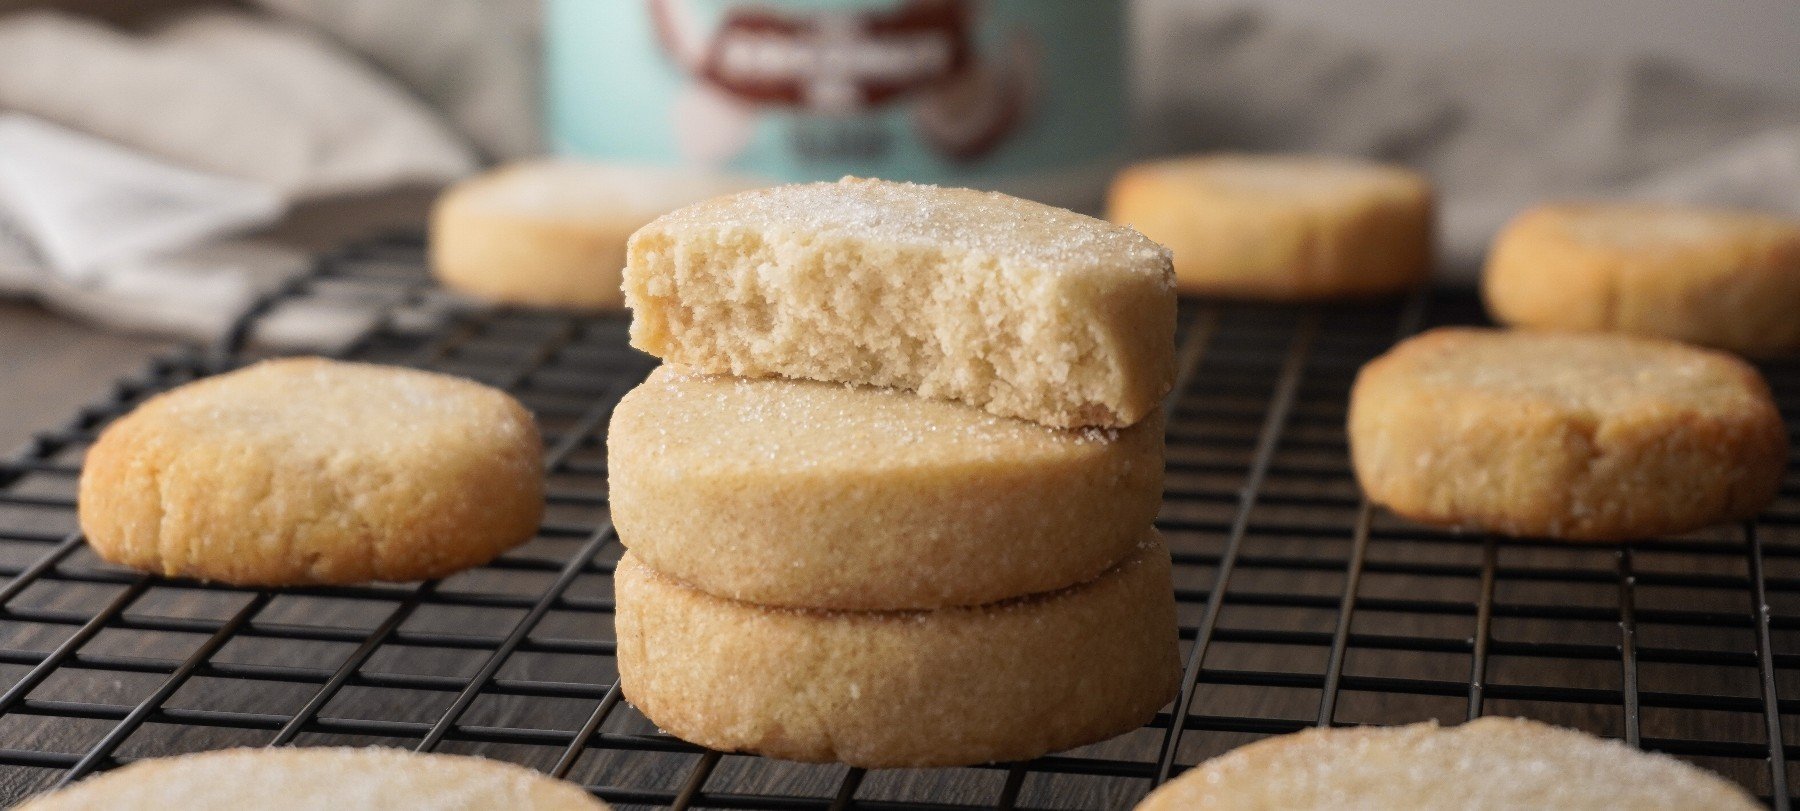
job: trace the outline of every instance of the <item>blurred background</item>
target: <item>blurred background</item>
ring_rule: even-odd
[[[1623,197],[1721,204],[1800,213],[1800,4],[1791,0],[1516,0],[1506,3],[1445,3],[1432,0],[976,0],[0,0],[0,450],[173,341],[213,338],[261,292],[304,270],[307,254],[365,235],[421,227],[436,190],[494,164],[554,152],[617,162],[694,165],[782,180],[836,177],[845,172],[990,187],[1093,211],[1114,168],[1136,157],[1212,150],[1325,152],[1407,164],[1430,173],[1442,193],[1440,245],[1447,283],[1467,283],[1492,232],[1521,207],[1545,198]],[[815,37],[816,53],[790,46],[797,25]],[[798,77],[796,52],[829,69]]]

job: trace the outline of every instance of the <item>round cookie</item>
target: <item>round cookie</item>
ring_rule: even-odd
[[[489,302],[551,308],[588,309],[618,308],[624,303],[621,282],[628,238],[634,231],[665,212],[712,197],[756,186],[747,178],[691,170],[557,160],[536,160],[503,167],[453,186],[436,202],[430,219],[430,263],[436,277],[447,287]]]
[[[266,811],[382,811],[386,809],[516,809],[520,811],[601,811],[609,807],[576,785],[513,764],[469,756],[415,753],[391,748],[297,748],[231,749],[139,761],[24,802],[19,811],[77,811],[132,808],[219,811],[262,808]]]
[[[1159,415],[1119,431],[1055,429],[901,391],[782,379],[748,379],[695,375],[664,365],[617,405],[608,433],[609,503],[619,538],[645,565],[709,593],[766,605],[840,609],[922,609],[979,604],[1061,588],[1092,579],[1132,552],[1159,510],[1162,486],[1162,421]]]
[[[95,552],[108,561],[170,576],[265,586],[435,578],[484,563],[534,534],[544,499],[540,441],[532,418],[517,401],[497,390],[461,378],[400,368],[302,358],[269,361],[183,386],[153,398],[109,426],[88,451],[79,485],[79,522]]]
[[[1522,213],[1502,231],[1493,244],[1483,278],[1484,298],[1495,321],[1522,327],[1613,331],[1670,338],[1760,356],[1800,351],[1800,318],[1793,317],[1800,298],[1800,222],[1752,212],[1621,203],[1544,205]]]
[[[904,389],[1059,428],[1131,426],[1157,411],[1174,382],[1177,303],[1168,251],[1131,229],[1039,203],[992,192],[847,177],[835,183],[794,184],[722,197],[669,213],[634,233],[624,274],[632,346],[685,369],[744,377],[782,377]]]
[[[1630,809],[1682,811],[1689,809],[1762,809],[1744,789],[1716,775],[1665,754],[1645,752],[1618,742],[1523,719],[1486,717],[1445,729],[1432,722],[1393,727],[1314,729],[1262,740],[1209,760],[1159,788],[1137,806],[1137,811],[1249,811],[1261,809],[1380,809],[1398,811],[1456,808],[1472,811],[1525,811],[1529,809]]]
[[[714,597],[653,572],[627,552],[615,574],[618,669],[624,694],[649,720],[678,737],[713,748],[804,761],[836,761],[869,768],[947,766],[1025,759],[1122,734],[1150,720],[1176,693],[1180,670],[1169,555],[1159,538],[1146,529],[1139,552],[1090,584],[988,606],[921,612],[826,612],[771,608]]]
[[[1406,290],[1426,282],[1430,273],[1433,214],[1433,191],[1425,176],[1405,168],[1323,156],[1221,154],[1178,158],[1129,166],[1116,177],[1109,194],[1107,219],[1132,227],[1173,250],[1177,285],[1184,293],[1270,300],[1299,300],[1380,295]]]
[[[1356,476],[1371,500],[1423,522],[1471,527],[1518,536],[1546,536],[1582,540],[1619,540],[1678,533],[1754,515],[1774,497],[1785,469],[1788,437],[1768,388],[1755,369],[1735,357],[1662,340],[1596,333],[1517,332],[1447,327],[1410,339],[1361,369],[1353,389],[1349,413],[1349,440]]]

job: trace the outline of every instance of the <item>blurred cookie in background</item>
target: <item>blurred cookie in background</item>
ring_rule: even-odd
[[[454,186],[435,204],[430,223],[430,259],[433,273],[445,286],[483,301],[542,308],[589,310],[622,306],[621,277],[629,235],[665,212],[720,195],[759,186],[753,179],[704,171],[558,160],[536,160],[502,167]]]
[[[1495,321],[1526,328],[1611,331],[1676,339],[1762,357],[1800,351],[1800,321],[1794,314],[1800,303],[1800,221],[1751,211],[1637,203],[1542,204],[1519,215],[1495,239],[1483,276],[1483,295]]]
[[[1424,283],[1430,277],[1433,190],[1425,176],[1406,168],[1324,156],[1219,154],[1176,158],[1132,165],[1115,177],[1108,200],[1107,219],[1132,227],[1173,250],[1178,287],[1183,293],[1281,301],[1375,296],[1403,291]]]

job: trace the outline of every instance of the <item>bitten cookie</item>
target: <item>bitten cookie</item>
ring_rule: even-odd
[[[1800,221],[1744,211],[1617,203],[1545,205],[1518,215],[1493,242],[1483,280],[1486,303],[1496,321],[1522,327],[1613,331],[1670,338],[1756,355],[1800,352]]]
[[[801,761],[837,761],[870,768],[946,766],[1029,758],[1122,734],[1147,722],[1176,692],[1180,669],[1169,554],[1148,529],[1140,552],[1094,581],[1070,589],[989,606],[922,612],[823,612],[767,608],[708,595],[653,572],[627,553],[615,573],[619,672],[624,695],[652,721],[682,739],[725,751],[746,751]]]
[[[659,218],[633,236],[624,278],[633,346],[696,371],[751,377],[778,376],[901,388],[1056,427],[1132,425],[1150,414],[1173,383],[1175,304],[1167,250],[1129,229],[1035,202],[970,190],[847,178],[840,182],[791,185],[715,199]]]
[[[1371,499],[1416,520],[1484,529],[1512,535],[1610,541],[1671,534],[1752,516],[1774,497],[1786,466],[1787,434],[1767,386],[1754,368],[1734,357],[1661,340],[1602,334],[1439,329],[1406,341],[1362,369],[1352,390],[1348,435],[1357,478]]]
[[[1285,300],[1370,296],[1401,291],[1423,284],[1430,274],[1433,209],[1432,187],[1424,176],[1405,168],[1328,157],[1224,154],[1181,158],[1135,165],[1120,173],[1109,192],[1108,219],[1134,228],[1173,250],[1175,275],[1182,292],[1245,298]]]
[[[1152,793],[1136,811],[1387,809],[1401,811],[1452,808],[1483,811],[1642,809],[1678,811],[1762,808],[1742,788],[1714,774],[1667,755],[1642,751],[1618,742],[1523,719],[1487,717],[1445,729],[1432,722],[1393,727],[1311,729],[1250,744],[1203,763]]]
[[[1061,430],[998,416],[959,403],[922,399],[907,392],[806,381],[692,375],[664,366],[621,400],[608,432],[609,502],[620,540],[647,566],[716,595],[768,605],[845,609],[918,609],[979,604],[1061,588],[1092,579],[1132,552],[1159,510],[1162,486],[1162,420],[1155,414],[1129,429]]]
[[[557,160],[538,160],[503,167],[454,186],[438,199],[431,216],[429,246],[432,271],[445,286],[486,301],[539,307],[581,309],[618,308],[624,300],[620,287],[627,239],[633,231],[663,213],[707,198],[754,187],[749,179],[689,170]]]
[[[540,441],[532,417],[506,393],[463,379],[407,369],[306,358],[269,361],[186,385],[151,399],[107,428],[87,454],[79,486],[79,522],[94,550],[105,560],[157,573],[244,585],[288,585],[434,578],[481,564],[533,536],[543,506]]]
[[[520,811],[600,811],[609,807],[576,785],[512,764],[477,757],[418,753],[388,748],[281,748],[240,748],[139,761],[24,802],[19,811],[104,811],[131,808],[195,811],[240,811],[245,808],[272,811],[385,811],[389,809],[516,809]]]

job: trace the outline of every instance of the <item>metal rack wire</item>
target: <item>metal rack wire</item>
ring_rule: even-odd
[[[1169,474],[1160,526],[1174,553],[1187,675],[1180,699],[1142,731],[1027,763],[944,770],[875,772],[708,752],[658,732],[620,698],[613,661],[610,575],[621,549],[606,517],[604,427],[612,406],[654,363],[625,347],[625,320],[500,310],[434,318],[417,240],[393,239],[341,251],[274,296],[218,347],[167,356],[0,465],[0,755],[0,799],[8,800],[138,758],[238,745],[378,744],[500,757],[577,781],[620,807],[788,809],[863,808],[1127,808],[1160,780],[1248,740],[1316,725],[1462,720],[1484,714],[1527,715],[1679,755],[1738,780],[1782,809],[1789,806],[1795,723],[1800,683],[1800,490],[1791,476],[1779,502],[1756,523],[1619,546],[1514,541],[1421,528],[1370,508],[1355,488],[1342,436],[1345,402],[1355,370],[1399,337],[1428,325],[1479,320],[1472,303],[1455,297],[1340,308],[1184,304],[1180,334],[1181,382],[1169,401]],[[104,425],[153,393],[251,361],[283,310],[333,295],[387,304],[337,355],[463,374],[509,390],[537,414],[545,434],[550,506],[538,537],[486,567],[437,582],[261,591],[153,578],[100,563],[75,531],[73,498],[82,452]],[[1765,366],[1791,425],[1800,423],[1800,363]]]

